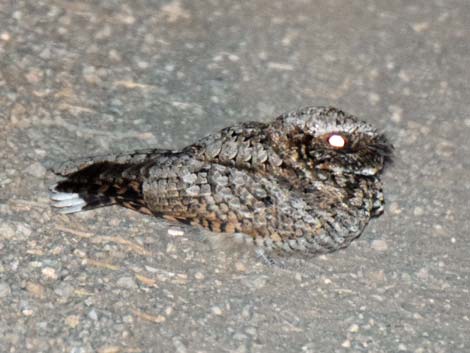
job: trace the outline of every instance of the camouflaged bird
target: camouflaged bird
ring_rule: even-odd
[[[297,111],[283,114],[270,123],[249,122],[222,129],[179,151],[158,149],[142,150],[124,154],[87,158],[64,163],[52,171],[66,178],[50,189],[53,205],[62,213],[72,213],[117,204],[140,212],[206,228],[215,232],[243,234],[244,239],[264,249],[324,253],[348,246],[353,239],[359,236],[370,219],[383,213],[384,201],[380,176],[385,167],[391,160],[393,148],[385,136],[370,125],[333,107],[308,107]]]

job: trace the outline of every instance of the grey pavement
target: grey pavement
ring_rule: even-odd
[[[371,0],[291,1],[269,0],[239,1],[140,0],[132,1],[0,0],[0,352],[67,352],[71,353],[174,352],[470,352],[470,206],[470,2],[466,0]],[[295,261],[285,270],[267,267],[246,249],[215,245],[210,234],[114,207],[68,216],[55,214],[49,207],[47,188],[55,179],[45,168],[52,162],[75,157],[154,146],[177,149],[212,131],[240,121],[266,121],[283,112],[307,105],[334,105],[363,118],[386,131],[396,148],[396,161],[384,177],[387,206],[383,216],[373,221],[349,248],[333,254]]]

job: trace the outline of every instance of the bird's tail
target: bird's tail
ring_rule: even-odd
[[[152,214],[146,206],[143,196],[142,187],[141,170],[147,164],[148,158],[135,158],[135,155],[121,155],[120,159],[103,157],[93,159],[89,158],[61,164],[52,170],[56,174],[66,178],[50,187],[50,197],[53,207],[61,213],[68,214],[116,204],[148,214]]]

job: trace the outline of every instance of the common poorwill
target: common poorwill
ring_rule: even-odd
[[[371,126],[353,116],[332,107],[307,107],[300,110],[283,114],[270,123],[250,122],[228,127],[178,151],[158,149],[140,150],[125,154],[86,158],[64,163],[52,171],[66,178],[51,188],[51,198],[54,202],[53,206],[63,213],[72,213],[116,204],[148,214],[207,228],[215,232],[244,234],[245,239],[264,249],[274,249],[315,253],[329,252],[348,246],[353,239],[359,236],[370,218],[382,214],[384,201],[380,176],[392,157],[393,147],[384,135]]]

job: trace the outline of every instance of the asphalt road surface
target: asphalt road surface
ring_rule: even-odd
[[[70,353],[201,352],[470,352],[470,216],[470,4],[469,0],[361,1],[266,0],[240,1],[139,0],[131,1],[2,0],[0,10],[0,352],[66,352]],[[46,169],[53,162],[81,156],[153,146],[179,148],[210,132],[243,120],[267,121],[280,113],[308,105],[335,105],[372,123],[387,133],[396,147],[396,160],[385,176],[386,214],[370,223],[361,237],[344,251],[308,259],[288,259],[287,270],[264,266],[248,248],[217,245],[205,231],[175,225],[114,206],[69,216],[55,214],[49,207],[47,186],[56,180]]]

